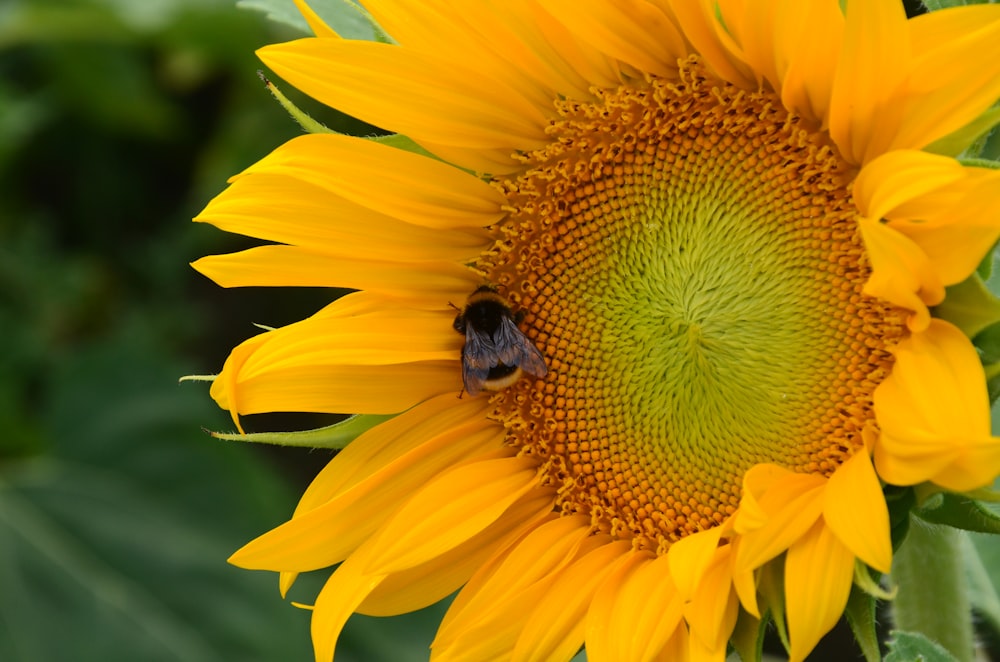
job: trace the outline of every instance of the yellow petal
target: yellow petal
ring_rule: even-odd
[[[288,522],[259,537],[234,554],[230,562],[245,568],[304,572],[333,565],[341,561],[375,532],[411,494],[443,471],[463,462],[479,462],[496,457],[502,449],[503,433],[498,429],[463,430],[459,429],[432,438],[322,505],[294,517]]]
[[[653,660],[661,658],[661,654],[679,628],[683,630],[682,617],[684,609],[684,600],[674,584],[667,557],[661,556],[640,565],[621,584],[611,614],[612,621],[609,625],[609,636],[618,642],[617,660]]]
[[[383,576],[367,575],[359,570],[365,559],[359,556],[346,561],[333,572],[319,593],[312,612],[311,633],[316,662],[332,662],[337,640],[346,622],[366,596],[383,580]]]
[[[737,566],[736,560],[740,558],[739,549],[743,539],[738,538],[733,542],[732,563],[733,585],[740,602],[746,612],[759,619],[761,615],[757,597],[757,583],[753,569],[741,568]]]
[[[889,225],[914,241],[928,256],[942,283],[947,286],[958,284],[970,276],[1000,237],[1000,171],[969,168],[965,168],[964,186],[955,185],[922,197],[913,202],[922,206],[922,217],[912,221],[890,221]]]
[[[502,147],[511,151],[537,148],[545,142],[546,116],[517,90],[467,64],[440,56],[387,44],[313,38],[258,49],[258,56],[282,78],[319,101],[387,130],[404,134],[419,142],[423,140],[474,149]]]
[[[517,501],[486,529],[464,543],[417,566],[388,576],[358,607],[358,612],[373,616],[387,616],[406,613],[431,605],[461,588],[487,560],[542,524],[546,519],[552,517],[553,493],[538,490]]]
[[[729,2],[720,3],[724,22],[737,37],[742,48],[744,58],[756,74],[758,84],[762,86],[765,80],[775,90],[781,90],[781,74],[787,66],[787,55],[781,51],[778,34],[781,30],[780,21],[801,22],[801,11],[787,15],[780,13],[783,8],[778,0],[764,0],[756,3],[741,3],[738,10],[728,8]],[[791,7],[793,11],[795,7],[810,3],[798,3]]]
[[[788,552],[785,563],[786,615],[790,644],[790,662],[800,662],[808,655],[819,641],[837,622],[845,609],[853,578],[855,560],[853,555],[820,520]]]
[[[940,303],[945,297],[944,287],[926,254],[911,240],[899,232],[877,220],[861,218],[858,222],[872,266],[872,273],[863,290],[865,294],[881,298],[914,312],[907,320],[908,327],[914,332],[925,330],[930,320],[928,306]]]
[[[303,16],[316,37],[331,38],[339,38],[336,32],[326,24],[304,0],[294,0],[296,7]]]
[[[927,13],[907,22],[912,35],[914,58],[910,66],[912,71],[902,124],[892,143],[893,147],[922,147],[967,125],[992,105],[1000,95],[1000,7],[981,5],[955,8]]]
[[[889,515],[880,484],[867,452],[860,451],[838,468],[830,478],[825,494],[823,515],[827,525],[844,545],[855,555],[870,566],[884,573],[889,573],[892,560]]]
[[[213,200],[194,220],[209,223],[225,231],[280,243],[301,246],[337,259],[353,259],[368,254],[379,261],[403,262],[438,261],[468,262],[491,245],[488,232],[481,228],[440,229],[400,221],[348,200],[329,190],[293,177],[268,173],[261,173],[251,176],[238,178],[227,190]]]
[[[591,3],[584,6],[571,0],[544,0],[544,8],[575,33],[584,38],[597,49],[644,72],[675,79],[678,71],[677,61],[687,56],[686,44],[678,29],[660,9],[650,4],[633,0],[622,0],[612,3]]]
[[[433,654],[431,659],[435,662],[504,662],[510,659],[520,632],[524,629],[528,617],[533,607],[549,592],[556,576],[550,576],[526,588],[507,602],[490,607],[487,622],[462,633],[457,639],[447,644],[441,644],[436,639],[432,646]]]
[[[537,25],[541,38],[558,52],[560,59],[587,82],[585,86],[588,94],[579,97],[588,99],[590,87],[614,87],[621,83],[621,65],[581,39],[569,30],[565,24],[558,20],[535,2],[528,2],[531,20]],[[503,0],[490,0],[495,4],[503,4]]]
[[[971,342],[956,328],[946,321],[934,319],[925,333],[913,334],[894,350],[896,360],[891,373],[874,392],[874,406],[881,433],[875,448],[875,465],[882,479],[894,484],[908,485],[930,480],[951,490],[967,491],[990,483],[1000,472],[1000,440],[991,437],[989,405],[983,369]]]
[[[626,541],[614,541],[603,545],[582,556],[560,572],[558,576],[528,617],[517,641],[511,658],[511,662],[528,662],[532,660],[557,660],[570,659],[584,643],[585,618],[596,589],[627,555],[632,545]]]
[[[756,86],[756,77],[745,61],[740,47],[720,22],[716,14],[717,4],[714,0],[681,0],[670,3],[685,37],[690,41],[709,67],[721,77],[741,87],[752,89]]]
[[[915,198],[922,197],[962,180],[965,176],[963,167],[954,159],[915,150],[896,150],[877,157],[862,168],[853,185],[853,195],[860,213],[867,218],[876,219],[895,217],[898,209]]]
[[[396,308],[350,317],[314,317],[262,334],[266,337],[241,367],[242,377],[249,379],[272,370],[312,363],[379,365],[410,362],[454,359],[461,345],[461,335],[450,329],[452,314],[442,311],[401,310]]]
[[[475,62],[482,72],[520,91],[538,107],[547,112],[552,109],[552,100],[561,96],[589,95],[589,82],[561,58],[559,54],[538,31],[532,16],[535,7],[522,0],[512,0],[502,3],[469,3],[458,0],[437,0],[418,3],[401,3],[384,0],[371,0],[364,5],[400,45],[416,51],[437,54],[456,62]]]
[[[450,261],[416,262],[382,261],[377,259],[336,257],[309,249],[291,246],[261,246],[232,254],[205,257],[193,262],[191,266],[223,287],[265,286],[270,287],[317,287],[363,289],[399,299],[409,299],[415,305],[434,296],[443,308],[451,300],[464,297],[481,283],[482,278],[460,264]]]
[[[779,0],[776,12],[775,43],[777,66],[781,79],[780,91],[783,104],[790,110],[825,126],[829,116],[833,81],[843,41],[844,17],[836,2],[803,2],[799,0]]]
[[[447,643],[450,631],[457,633],[462,629],[451,624],[458,621],[472,622],[486,612],[485,606],[506,599],[516,590],[550,575],[570,562],[589,534],[589,526],[586,518],[579,516],[555,516],[528,533],[514,545],[502,551],[488,563],[484,564],[455,600],[444,618],[437,637],[438,643]]]
[[[625,644],[622,640],[621,633],[615,626],[615,610],[619,594],[623,585],[638,568],[650,562],[653,557],[647,552],[638,552],[632,551],[627,554],[612,572],[608,574],[595,593],[585,620],[585,636],[588,659],[597,662],[610,662],[627,659],[620,656]]]
[[[410,352],[395,352],[399,363],[383,365],[386,357],[379,358],[379,348],[391,353],[390,345],[400,342],[377,332],[374,324],[367,338],[356,337],[344,320],[314,318],[256,336],[234,349],[210,391],[219,406],[240,415],[276,411],[307,411],[337,413],[398,413],[434,396],[450,392],[458,394],[461,388],[460,371],[457,359],[458,346],[448,331],[446,317],[436,324],[430,319],[419,320],[424,313],[413,311],[403,317],[400,327],[412,323],[414,332],[424,337],[410,336],[414,344]],[[333,337],[344,341],[344,346],[331,345]]]
[[[403,505],[371,540],[374,549],[366,570],[372,574],[387,574],[411,568],[457,546],[483,530],[492,523],[513,503],[536,486],[536,459],[528,457],[513,457],[466,464],[445,472],[429,482]]]
[[[478,639],[494,636],[489,632],[501,626],[500,621],[513,618],[500,619],[496,616],[502,611],[518,613],[517,619],[521,623],[540,598],[539,587],[548,589],[562,570],[576,558],[589,534],[589,520],[581,515],[555,518],[537,527],[505,553],[501,562],[492,567],[486,567],[472,578],[453,603],[441,624],[433,645],[437,657],[448,651],[447,659],[468,659],[468,645]],[[520,628],[515,632],[505,632],[505,642],[494,641],[493,646],[506,646],[508,659],[513,650]],[[533,601],[526,606],[523,600],[530,595]],[[598,546],[594,540],[591,545]]]
[[[584,56],[581,51],[591,49],[581,43],[577,36],[569,34],[565,26],[556,21],[533,0],[489,0],[490,11],[489,19],[473,26],[491,45],[499,58],[525,75],[533,75],[546,89],[557,93],[549,96],[549,101],[560,96],[579,99],[591,99],[591,87],[617,83],[619,79],[617,69],[610,60],[596,52],[589,52]],[[464,0],[452,0],[465,6]]]
[[[783,552],[809,529],[820,516],[826,480],[820,476],[790,473],[769,487],[763,495],[757,495],[757,500],[767,517],[766,523],[758,529],[743,533],[737,553],[736,570],[741,571],[755,569]]]
[[[340,452],[323,468],[306,489],[295,510],[295,515],[300,515],[323,505],[349,490],[375,473],[396,462],[402,457],[438,437],[443,437],[445,441],[497,426],[485,418],[491,404],[487,398],[456,398],[449,393],[428,400],[366,431]],[[356,293],[344,298],[354,297],[361,293]]]
[[[738,613],[738,601],[732,584],[731,563],[732,548],[727,545],[714,550],[708,570],[703,577],[698,593],[684,607],[685,618],[690,626],[691,640],[700,642],[699,648],[711,656],[724,656],[727,644],[735,626]]]
[[[417,225],[437,229],[486,227],[503,217],[505,197],[489,184],[452,166],[430,158],[361,138],[330,134],[317,134],[297,137],[285,143],[242,173],[237,178],[260,174],[277,174],[301,180],[384,215]]]
[[[909,35],[902,3],[897,2],[875,1],[848,3],[842,48],[834,77],[828,124],[831,136],[846,160],[860,165],[888,150],[902,116],[902,108],[899,102],[900,89],[908,76],[910,52]]]
[[[679,592],[686,599],[690,599],[698,593],[703,576],[712,561],[714,553],[718,546],[721,534],[721,527],[715,527],[711,529],[686,536],[672,545],[667,553],[673,578]]]
[[[687,652],[683,657],[665,657],[660,659],[667,660],[683,659],[689,662],[726,662],[727,657],[725,649],[721,651],[716,648],[706,646],[699,638],[688,635],[686,644]]]
[[[791,471],[772,464],[759,464],[752,467],[744,474],[743,483],[743,492],[738,511],[733,521],[736,532],[741,534],[756,530],[766,525],[769,515],[757,498],[764,495],[773,485],[792,475]]]

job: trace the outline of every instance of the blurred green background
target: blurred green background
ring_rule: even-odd
[[[276,2],[248,0],[240,10],[229,0],[0,0],[0,376],[0,661],[310,661],[309,613],[280,600],[275,574],[245,572],[224,562],[242,544],[288,518],[304,486],[330,457],[329,453],[216,442],[201,429],[230,430],[232,423],[207,396],[207,384],[177,382],[180,375],[216,372],[233,346],[256,332],[253,323],[280,326],[308,316],[338,293],[313,290],[222,290],[190,269],[188,263],[204,255],[238,250],[256,243],[189,222],[227,179],[301,131],[272,100],[257,77],[256,47],[303,35],[290,0],[276,23],[252,8]],[[338,660],[424,660],[442,608],[390,620],[354,617],[338,649]],[[285,92],[329,127],[369,135],[374,129],[317,106],[283,86]],[[317,418],[270,417],[246,422],[249,429],[302,429],[330,422]],[[842,660],[850,638],[842,627],[812,659]],[[304,577],[291,598],[310,603],[322,577]],[[361,28],[344,18],[344,34]],[[989,586],[979,604],[997,598]]]
[[[232,551],[287,518],[303,488],[330,456],[325,452],[251,446],[213,440],[201,429],[231,430],[232,422],[208,397],[206,383],[177,384],[180,375],[217,372],[231,347],[257,332],[252,323],[282,325],[309,315],[334,295],[328,291],[222,290],[187,267],[198,256],[241,249],[254,243],[189,221],[238,172],[301,131],[269,96],[256,74],[255,48],[304,34],[226,0],[0,0],[0,403],[0,661],[310,661],[309,612],[292,607],[278,596],[276,574],[243,571],[225,563]],[[337,660],[424,660],[439,612],[393,621],[391,637],[375,634],[376,619],[354,618]],[[249,428],[270,429],[310,426],[326,421],[249,421]],[[302,102],[332,126],[359,132],[364,127]],[[291,598],[311,603],[318,583],[306,576]]]

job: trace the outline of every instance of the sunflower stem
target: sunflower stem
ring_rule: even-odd
[[[904,631],[918,632],[937,642],[949,651],[958,662],[970,662],[973,658],[973,634],[971,611],[961,553],[962,532],[950,527],[930,524],[916,517],[911,517],[910,527],[906,538],[898,550],[893,563],[892,576],[898,588],[898,594],[892,604],[892,614],[896,628]]]

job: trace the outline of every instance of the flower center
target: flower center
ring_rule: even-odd
[[[590,514],[595,528],[661,552],[681,537],[719,524],[738,507],[743,473],[757,463],[772,462],[795,471],[830,475],[875,429],[871,393],[892,366],[888,348],[905,335],[905,312],[861,293],[870,272],[849,191],[853,175],[823,134],[806,131],[770,92],[748,92],[709,78],[693,58],[675,81],[652,79],[601,93],[595,102],[561,102],[548,147],[524,156],[527,168],[518,177],[496,182],[508,197],[512,211],[499,227],[498,246],[478,264],[526,315],[523,328],[545,354],[550,372],[545,380],[526,379],[495,397],[495,416],[508,427],[511,443],[541,459],[545,481],[557,487],[561,512]]]

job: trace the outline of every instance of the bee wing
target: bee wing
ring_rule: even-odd
[[[466,391],[473,396],[479,393],[489,374],[489,370],[496,364],[492,343],[473,329],[467,327],[466,340],[462,350],[463,366],[463,381]]]
[[[495,335],[495,348],[497,358],[504,364],[510,366],[519,366],[523,371],[538,377],[542,377],[547,374],[547,368],[542,354],[519,328],[511,318],[504,317]]]

